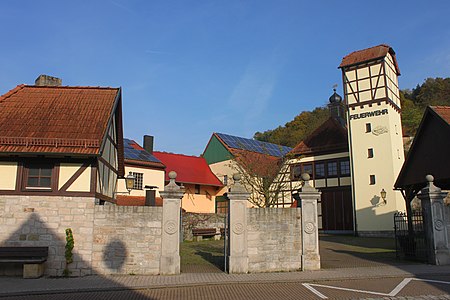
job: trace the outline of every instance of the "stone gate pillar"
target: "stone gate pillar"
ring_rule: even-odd
[[[302,232],[302,270],[320,270],[319,240],[318,237],[318,217],[317,204],[321,197],[321,193],[309,184],[310,177],[308,173],[303,173],[302,177],[304,184],[299,193],[299,196],[301,200]]]
[[[448,236],[447,237],[445,218],[445,207],[444,200],[447,194],[433,184],[434,179],[432,175],[427,175],[426,178],[427,182],[427,186],[421,190],[417,196],[421,201],[425,234],[426,237],[428,262],[435,265],[446,265],[450,264],[450,254]]]
[[[228,193],[229,203],[229,255],[228,259],[229,265],[228,269],[230,274],[235,273],[248,273],[249,266],[248,253],[247,228],[247,201],[250,195],[242,185],[240,182],[241,176],[237,174],[233,175],[234,185],[230,188]]]
[[[180,233],[180,216],[181,200],[184,194],[184,189],[179,186],[174,182],[177,175],[173,170],[169,174],[170,181],[168,185],[166,185],[163,192],[159,192],[163,200],[162,234],[161,256],[160,263],[160,275],[171,275],[180,273],[180,257],[179,253]]]

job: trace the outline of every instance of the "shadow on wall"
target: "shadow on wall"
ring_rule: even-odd
[[[103,256],[102,258],[105,265],[108,269],[116,273],[121,271],[123,267],[128,256],[128,252],[125,244],[121,240],[115,239],[107,243],[107,245],[103,251]]]
[[[65,235],[65,227],[60,226],[59,228],[50,228],[44,220],[38,214],[33,212],[28,217],[18,228],[4,240],[0,242],[0,246],[17,247],[49,247],[49,256],[45,266],[46,274],[50,276],[63,276],[63,272],[66,267],[65,248],[66,244]],[[128,256],[128,251],[125,243],[117,239],[108,242],[102,251],[102,260],[106,267],[114,273],[120,272]],[[74,250],[73,253],[73,262],[68,265],[70,276],[80,276],[96,274],[91,265],[90,261],[85,260]],[[6,264],[1,268],[0,275],[22,275],[22,265],[15,264]],[[77,232],[73,229],[75,249],[84,249],[83,241],[79,240],[81,233]]]
[[[0,247],[49,247],[49,256],[45,266],[47,276],[58,277],[63,276],[63,271],[66,266],[65,253],[65,228],[50,228],[37,213],[31,213],[25,221],[11,234],[4,240],[0,242]],[[103,249],[103,262],[113,273],[121,270],[129,253],[126,246],[122,241],[116,239],[109,242]],[[67,266],[71,276],[79,276],[96,274],[89,261],[83,260],[77,251],[73,251],[73,262]],[[23,272],[22,268],[22,264],[6,263],[2,263],[0,270],[0,276],[22,276]],[[149,299],[155,299],[134,291],[130,290],[126,293],[130,298]],[[128,288],[106,278],[107,284],[117,288]],[[77,250],[77,235],[79,238],[81,233],[75,231],[73,232],[75,247]],[[23,279],[24,283],[31,279]]]

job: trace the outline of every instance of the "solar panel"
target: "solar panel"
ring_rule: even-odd
[[[216,133],[223,142],[229,147],[234,149],[238,149],[256,152],[273,156],[279,157],[283,156],[292,150],[292,148],[286,146],[282,146],[270,143],[234,136],[229,135],[220,133]]]
[[[161,163],[161,161],[159,160],[154,156],[143,149],[137,149],[131,145],[136,144],[134,141],[127,139],[124,138],[124,158],[127,159],[137,160]]]

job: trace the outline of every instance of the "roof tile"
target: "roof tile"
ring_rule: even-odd
[[[355,51],[347,55],[343,58],[341,63],[338,68],[341,68],[351,66],[361,63],[383,58],[389,53],[392,55],[397,73],[400,76],[400,71],[397,63],[394,50],[388,45],[384,44],[380,44],[380,45],[361,50]]]
[[[115,102],[120,92],[119,88],[44,86],[36,86],[20,85],[0,97],[0,152],[41,153],[88,154],[98,154],[103,137],[110,117],[113,111]]]
[[[192,156],[163,152],[155,152],[152,154],[161,161],[166,167],[166,173],[165,180],[169,181],[168,175],[170,171],[175,171],[177,175],[176,181],[184,183],[208,185],[213,186],[223,186],[222,182],[216,177],[203,157]]]

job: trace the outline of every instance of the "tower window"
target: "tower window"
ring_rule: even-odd
[[[373,158],[374,157],[374,153],[373,148],[369,148],[368,151],[368,158]]]
[[[371,132],[371,123],[366,123],[366,133],[367,133]]]
[[[201,185],[197,184],[195,186],[195,194],[200,194],[200,186]]]
[[[375,175],[370,175],[370,185],[375,185],[376,181]]]
[[[223,178],[223,183],[224,185],[228,185],[228,175],[224,175]]]

